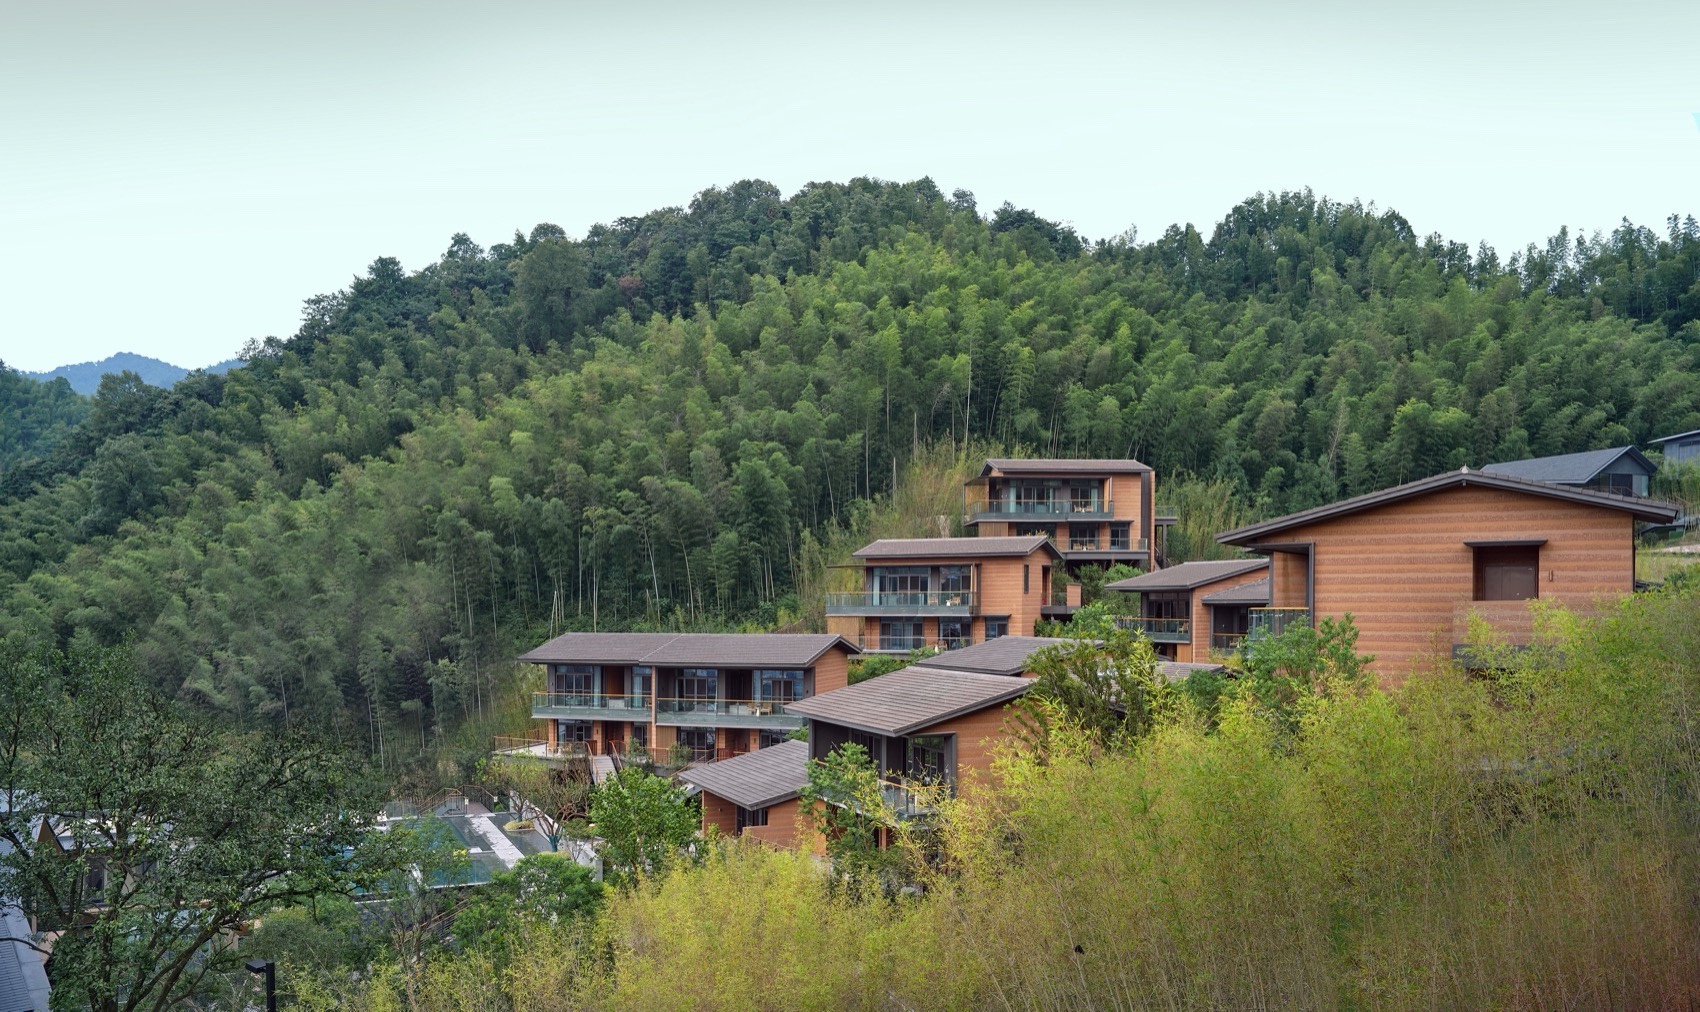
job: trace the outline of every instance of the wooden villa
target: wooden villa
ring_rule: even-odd
[[[789,710],[793,703],[846,685],[849,659],[861,651],[837,635],[618,633],[568,633],[551,640],[518,658],[545,668],[545,690],[533,693],[532,717],[544,722],[543,733],[510,746],[544,756],[567,755],[612,756],[638,749],[653,755],[687,755],[696,761],[723,758],[777,744],[803,725],[803,718]]]
[[[953,650],[1009,635],[1030,635],[1052,595],[1052,573],[1063,557],[1049,539],[1037,535],[1017,537],[890,539],[875,541],[852,554],[860,562],[860,591],[828,594],[826,603],[827,629],[869,652],[906,653],[926,647]]]
[[[1147,465],[1133,459],[1028,459],[988,458],[980,474],[967,483],[965,521],[982,537],[1044,536],[1053,543],[1070,573],[1087,564],[1106,566],[1122,563],[1153,569],[1159,529],[1175,518],[1159,516],[1155,503],[1155,472]]]
[[[1528,644],[1533,634],[1532,600],[1556,601],[1580,613],[1596,612],[1604,602],[1634,591],[1636,522],[1668,523],[1678,514],[1674,506],[1630,496],[1463,469],[1225,532],[1217,540],[1270,558],[1270,607],[1253,613],[1252,632],[1286,622],[1351,615],[1360,633],[1359,652],[1375,655],[1374,669],[1385,683],[1398,684],[1425,655],[1466,657],[1471,617],[1481,618],[1509,645]]]
[[[1150,640],[1161,657],[1178,662],[1206,662],[1214,655],[1236,652],[1250,628],[1252,612],[1269,607],[1269,562],[1265,558],[1189,562],[1106,585],[1106,590],[1140,594],[1139,614],[1117,619],[1119,627],[1143,634]]]

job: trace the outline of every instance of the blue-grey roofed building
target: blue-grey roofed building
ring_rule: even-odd
[[[0,936],[11,940],[0,942],[0,1012],[48,1012],[50,988],[41,953],[19,940],[32,937],[31,925],[20,908],[10,900],[0,896]],[[9,845],[0,841],[0,850],[10,850]]]
[[[1678,466],[1687,463],[1700,463],[1700,429],[1658,438],[1650,441],[1654,444],[1662,444],[1665,465]]]
[[[1482,472],[1567,486],[1587,488],[1628,496],[1646,497],[1649,493],[1649,480],[1657,468],[1632,445],[1619,447],[1490,464],[1480,468]]]

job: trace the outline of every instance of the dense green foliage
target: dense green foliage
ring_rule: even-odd
[[[1223,706],[1213,727],[1184,705],[1165,709],[1144,736],[1099,735],[1058,723],[1042,749],[1012,748],[998,763],[996,784],[981,783],[947,812],[935,861],[910,866],[924,890],[916,895],[847,889],[807,856],[751,845],[727,846],[647,887],[610,895],[591,947],[573,932],[531,937],[499,979],[451,957],[344,982],[338,998],[356,1007],[513,1009],[778,1008],[1577,1008],[1682,1006],[1700,987],[1700,765],[1700,632],[1691,620],[1700,599],[1670,591],[1634,597],[1598,620],[1544,612],[1537,645],[1493,678],[1473,677],[1444,664],[1386,692],[1352,681],[1341,640],[1286,643],[1285,661],[1323,677],[1270,707],[1251,692]]]
[[[113,1012],[173,1007],[238,967],[231,936],[273,909],[377,885],[415,862],[404,834],[370,832],[383,790],[355,755],[304,734],[239,733],[150,692],[120,651],[50,653],[0,646],[0,842],[0,895],[16,899],[37,918],[38,930],[57,933],[51,945],[52,1008]]]
[[[390,762],[470,718],[505,711],[515,652],[565,628],[771,626],[817,620],[818,591],[846,531],[869,530],[866,502],[887,496],[910,460],[946,449],[961,468],[992,445],[1044,454],[1137,456],[1159,469],[1159,500],[1186,473],[1209,491],[1189,499],[1237,518],[1309,505],[1460,464],[1621,443],[1700,426],[1700,224],[1673,218],[1663,236],[1626,226],[1598,240],[1560,237],[1507,261],[1416,234],[1398,214],[1294,193],[1255,197],[1232,209],[1210,238],[1180,226],[1143,245],[1126,236],[1092,244],[1028,211],[1007,207],[984,219],[964,191],[862,180],[810,186],[788,199],[760,181],[703,191],[691,204],[592,228],[580,241],[547,224],[486,250],[460,235],[439,260],[412,274],[385,257],[343,291],[309,300],[300,333],[246,348],[247,367],[160,390],[109,376],[80,426],[9,470],[0,489],[0,612],[8,635],[56,644],[132,642],[141,667],[167,692],[240,721],[348,721]],[[1203,513],[1179,530],[1184,551],[1210,552]],[[916,524],[960,510],[934,505]]]
[[[10,492],[28,487],[10,483],[10,475],[22,461],[39,458],[51,453],[55,446],[89,414],[89,402],[75,393],[66,382],[39,383],[30,380],[0,363],[0,488]]]

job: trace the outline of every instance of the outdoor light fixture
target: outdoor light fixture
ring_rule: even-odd
[[[252,959],[245,963],[246,969],[251,973],[258,975],[264,974],[265,979],[266,1003],[267,1012],[277,1012],[275,962],[270,960]]]

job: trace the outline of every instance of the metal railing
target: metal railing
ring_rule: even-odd
[[[887,653],[906,653],[918,650],[932,648],[944,651],[959,649],[972,645],[975,641],[970,636],[948,637],[902,636],[882,636],[878,634],[864,634],[858,638],[858,646],[864,652]]]
[[[785,716],[785,700],[750,700],[661,698],[656,701],[657,715],[747,716],[745,717]]]
[[[827,594],[826,608],[827,614],[863,614],[876,613],[899,614],[968,614],[974,609],[976,595],[973,591],[952,590],[947,591],[899,592],[876,591]]]
[[[643,711],[646,715],[650,708],[650,699],[647,693],[610,694],[606,693],[574,693],[532,692],[532,711],[546,710]]]
[[[1307,608],[1250,608],[1249,613],[1248,631],[1246,641],[1248,645],[1263,637],[1279,635],[1295,625],[1310,625],[1312,620],[1311,610]]]
[[[1187,642],[1191,639],[1190,618],[1168,618],[1134,617],[1123,616],[1115,619],[1117,627],[1123,630],[1142,634],[1155,642],[1182,643]]]
[[[1108,518],[1114,515],[1114,503],[1107,500],[1017,500],[989,499],[970,502],[968,507],[971,515],[977,518],[992,519],[1011,517],[1053,517]]]
[[[1113,537],[1105,538],[1094,537],[1090,538],[1068,536],[1063,542],[1054,536],[1047,536],[1047,540],[1060,551],[1096,551],[1100,550],[1119,551],[1134,551],[1145,552],[1149,551],[1149,541],[1143,538],[1131,538],[1121,539]]]
[[[1243,644],[1247,634],[1243,633],[1213,633],[1211,637],[1210,645],[1212,652],[1232,653],[1238,651]]]

